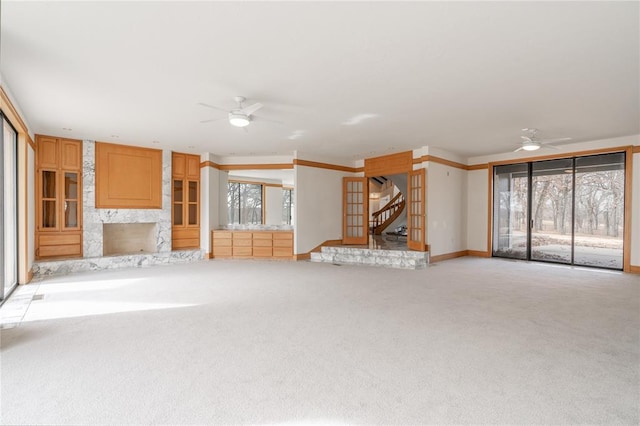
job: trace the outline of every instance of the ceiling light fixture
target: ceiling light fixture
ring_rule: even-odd
[[[523,143],[522,149],[526,151],[534,151],[540,149],[540,144],[535,142],[528,142],[530,143],[524,142],[526,143]]]
[[[243,114],[239,113],[235,113],[231,112],[233,113],[229,113],[229,121],[231,125],[238,127],[245,127],[250,124],[250,119],[248,115]]]

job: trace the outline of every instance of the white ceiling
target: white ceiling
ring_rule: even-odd
[[[639,2],[349,2],[17,2],[4,0],[2,4],[0,72],[34,132],[218,155],[289,155],[295,150],[350,160],[427,146],[453,151],[463,157],[505,152],[515,149],[523,127],[539,127],[541,137],[572,137],[574,142],[640,133],[639,82]],[[199,121],[226,115],[196,104],[201,102],[232,108],[236,94],[266,105],[257,114],[285,124],[255,121],[246,133],[223,120],[204,124]]]

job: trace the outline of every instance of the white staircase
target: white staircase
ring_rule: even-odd
[[[428,252],[423,252],[404,250],[386,250],[362,248],[340,247],[331,246],[321,248],[321,252],[315,252],[311,253],[311,261],[335,264],[362,265],[404,269],[422,269],[426,268],[429,262],[429,257]]]

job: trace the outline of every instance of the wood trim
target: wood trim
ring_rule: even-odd
[[[322,247],[327,246],[337,246],[342,245],[342,240],[340,239],[338,240],[327,240],[317,246],[308,252],[294,255],[296,261],[297,260],[306,260],[310,259],[312,253],[316,252],[320,252]]]
[[[264,182],[261,184],[265,187],[271,187],[284,188],[283,184],[268,183]]]
[[[631,237],[632,195],[633,159],[633,147],[629,146],[626,150],[625,163],[625,183],[624,206],[624,222],[623,245],[623,271],[628,272],[631,267]]]
[[[211,252],[206,252],[204,256],[207,259],[212,259],[213,257],[213,253]]]
[[[467,166],[467,170],[471,171],[474,170],[479,170],[486,169],[490,166],[489,165],[488,163],[482,163],[484,164],[479,164]]]
[[[467,250],[463,250],[461,251],[434,256],[430,256],[430,260],[429,261],[430,263],[434,263],[455,258],[467,256],[470,252]]]
[[[632,146],[617,146],[619,147],[604,148],[581,151],[577,151],[565,153],[553,154],[534,157],[519,158],[508,160],[504,160],[493,162],[489,162],[489,165],[493,166],[509,164],[516,164],[539,161],[577,157],[601,154],[617,152],[624,152]]]
[[[331,170],[341,171],[354,173],[358,170],[356,168],[352,167],[331,164],[327,163],[311,161],[299,159],[293,159],[293,166],[302,166],[319,168]]]
[[[633,273],[640,274],[640,266],[632,265],[630,265],[628,271],[624,271],[627,272]]]
[[[364,172],[366,177],[368,177],[406,173],[412,170],[413,158],[413,151],[405,151],[403,152],[365,159],[364,162]]]
[[[354,172],[359,173],[363,173],[364,171],[364,167],[356,167],[355,169],[354,167]]]
[[[487,223],[487,251],[490,255],[492,252],[492,242],[493,204],[493,165],[489,165],[487,169],[488,175],[488,192],[487,190],[488,198],[488,202],[487,206],[488,210]]]
[[[22,118],[14,106],[9,97],[2,86],[0,86],[0,109],[6,114],[8,119],[14,127],[15,126],[19,133],[28,133],[28,128],[24,122]]]
[[[210,161],[202,161],[204,162],[200,162],[200,168],[210,167],[215,169],[219,169],[220,167],[220,165],[214,162]]]
[[[225,171],[244,170],[261,170],[284,169],[292,169],[294,164],[284,163],[280,164],[242,164],[222,165],[218,165],[217,169]]]
[[[632,147],[633,153],[640,153],[640,145],[637,145]]]
[[[439,157],[431,155],[422,156],[422,162],[432,162],[452,167],[457,168],[464,170],[469,170],[469,166],[464,164],[449,160]]]
[[[34,275],[33,268],[30,268],[27,273],[27,279],[25,283],[25,284],[30,283],[33,279]]]
[[[482,257],[487,258],[491,257],[491,256],[490,252],[484,251],[471,250],[467,250],[467,255],[470,256]]]
[[[35,143],[28,133],[24,135],[26,136],[25,137],[26,143],[31,147],[35,154],[36,149],[36,145]]]

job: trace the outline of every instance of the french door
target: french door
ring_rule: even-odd
[[[494,167],[493,234],[493,256],[616,269],[623,269],[625,168],[625,152],[498,166]]]
[[[343,244],[358,244],[356,245],[368,244],[368,178],[362,177],[343,177]]]
[[[408,211],[407,223],[408,225],[407,233],[408,233],[407,245],[409,249],[419,251],[425,251],[425,183],[425,169],[421,169],[409,172],[408,177],[407,199]]]

